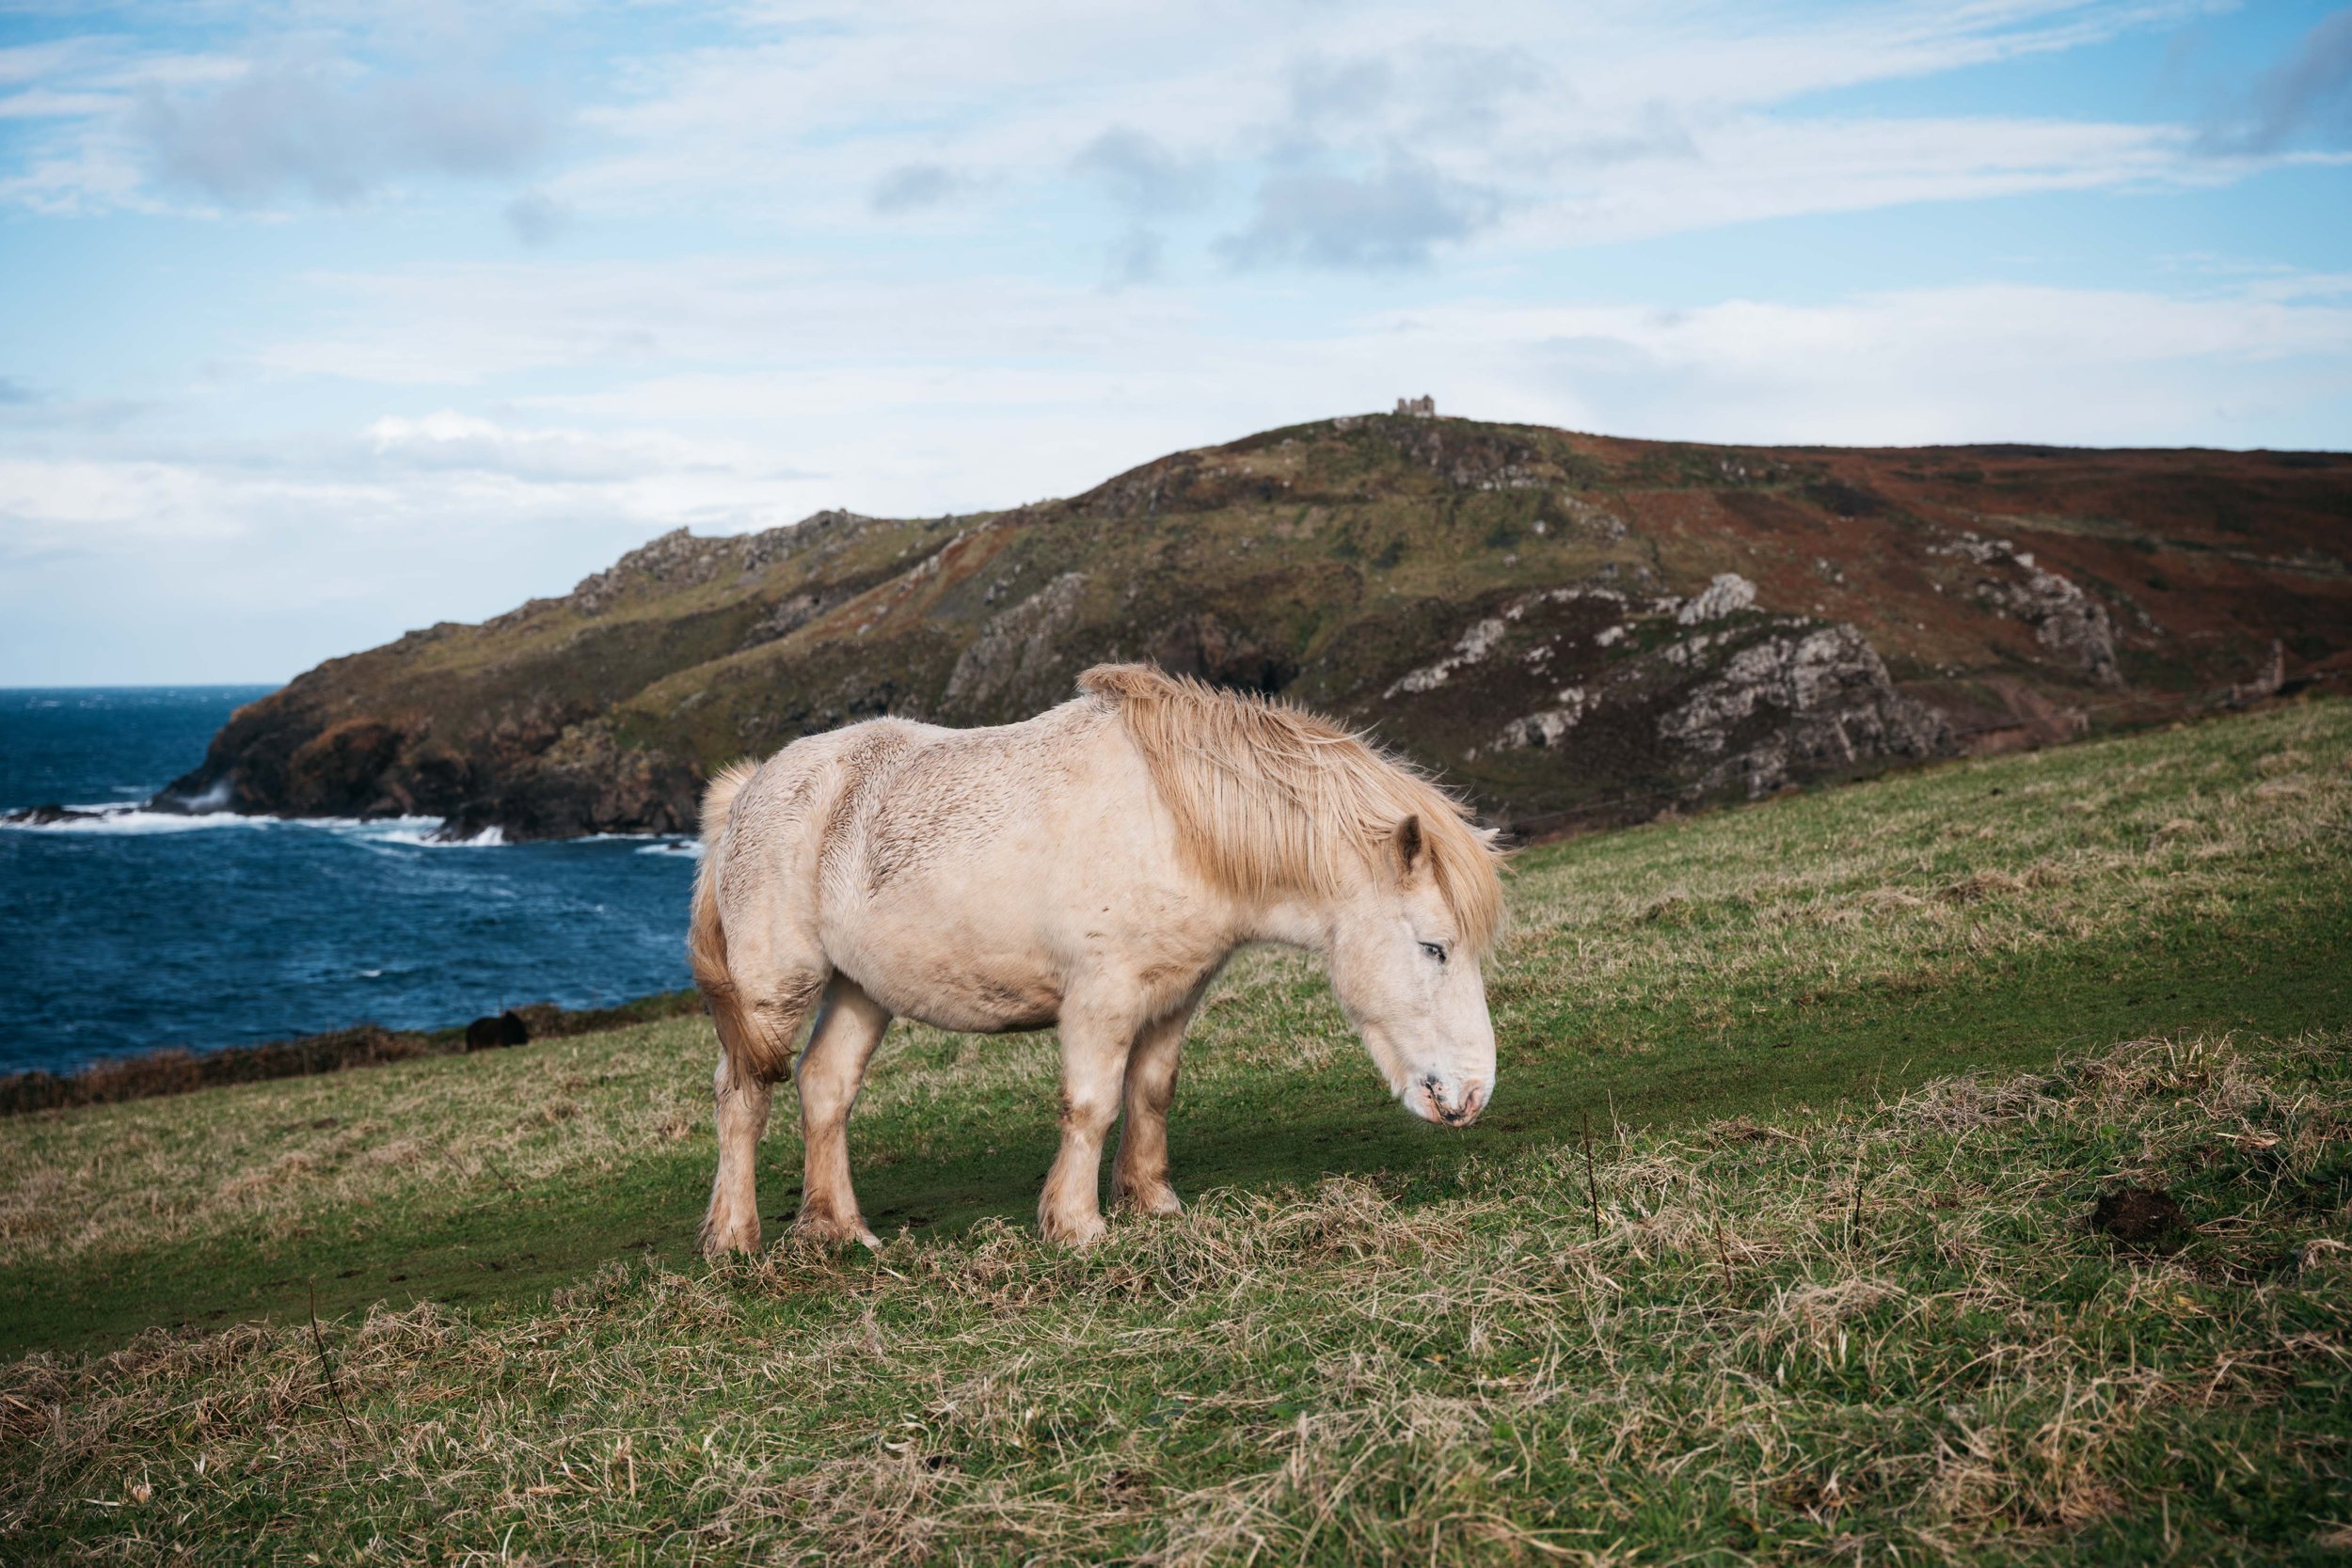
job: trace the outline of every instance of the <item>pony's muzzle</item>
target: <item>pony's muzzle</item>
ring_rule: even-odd
[[[1491,1084],[1481,1080],[1454,1081],[1432,1072],[1417,1079],[1406,1100],[1409,1109],[1424,1119],[1448,1127],[1465,1127],[1473,1122],[1490,1099]]]

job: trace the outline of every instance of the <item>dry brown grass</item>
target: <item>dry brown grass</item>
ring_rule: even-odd
[[[2173,1543],[2238,1556],[2322,1547],[2321,1498],[2343,1492],[2352,1375],[2351,1220],[2338,1193],[2352,1115],[2351,1038],[2247,1050],[2218,1037],[2136,1042],[2042,1077],[1945,1082],[1859,1116],[1722,1123],[1683,1135],[1611,1135],[1597,1158],[1603,1231],[1590,1233],[1581,1150],[1571,1144],[1467,1171],[1450,1196],[1411,1205],[1360,1179],[1294,1193],[1216,1194],[1177,1222],[1126,1228],[1086,1256],[994,1224],[960,1240],[897,1243],[877,1261],[799,1244],[710,1274],[616,1263],[533,1312],[473,1315],[425,1306],[328,1327],[340,1410],[307,1326],[147,1338],[110,1356],[27,1358],[0,1386],[0,1541],[139,1562],[322,1555],[337,1560],[1242,1561],[1671,1561],[1708,1558],[2115,1556]],[[2190,1244],[2167,1255],[2122,1252],[2084,1227],[2090,1196],[2122,1174],[2170,1180],[2198,1223]]]

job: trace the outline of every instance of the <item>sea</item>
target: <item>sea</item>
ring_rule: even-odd
[[[0,810],[56,802],[103,813],[98,819],[0,828],[0,1073],[37,1068],[64,1072],[101,1058],[172,1046],[209,1050],[374,1022],[396,1028],[436,1028],[532,1002],[598,1007],[691,983],[682,947],[696,846],[682,839],[612,837],[552,843],[436,843],[437,819],[302,820],[220,815],[190,817],[142,811],[138,804],[200,762],[210,738],[234,709],[272,689],[253,687],[0,689]]]

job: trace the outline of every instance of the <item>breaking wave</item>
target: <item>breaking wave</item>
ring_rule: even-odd
[[[108,803],[66,808],[74,815],[50,822],[0,819],[0,831],[56,833],[154,834],[197,832],[220,828],[269,826],[278,819],[223,813],[197,816],[147,810],[143,805],[130,806]]]
[[[453,839],[442,836],[446,822],[440,817],[419,816],[367,819],[341,817],[295,817],[220,812],[191,814],[154,811],[141,804],[100,803],[67,806],[68,816],[50,821],[0,819],[0,830],[42,833],[137,835],[195,832],[226,830],[290,830],[328,833],[360,842],[433,848],[493,847],[507,843],[503,831],[495,825],[469,837]]]

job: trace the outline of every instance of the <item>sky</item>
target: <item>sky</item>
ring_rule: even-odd
[[[439,620],[475,621],[571,584],[660,531],[741,532],[835,506],[885,516],[975,512],[1074,492],[1165,452],[1432,393],[1441,413],[1641,436],[1745,443],[2352,447],[2352,6],[2157,0],[1827,4],[1740,0],[1392,6],[1324,0],[670,5],[564,0],[119,4],[0,0],[0,686],[271,681]]]

